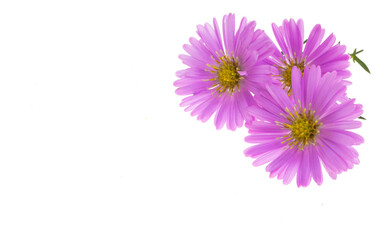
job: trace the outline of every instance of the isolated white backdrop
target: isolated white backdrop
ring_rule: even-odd
[[[353,85],[348,88],[349,94],[363,104],[367,120],[358,131],[367,141],[358,147],[361,163],[352,170],[341,174],[335,182],[324,173],[324,184],[320,187],[313,183],[307,188],[297,188],[295,182],[285,187],[281,181],[269,178],[263,167],[253,168],[252,159],[244,157],[243,151],[248,145],[243,140],[247,133],[245,127],[232,132],[225,129],[216,131],[211,120],[203,124],[178,107],[181,97],[175,95],[173,84],[176,71],[185,67],[177,57],[190,36],[196,36],[196,25],[211,21],[214,16],[221,22],[222,15],[232,12],[239,18],[246,16],[273,37],[270,25],[273,21],[280,25],[284,18],[304,18],[306,37],[314,24],[321,23],[327,34],[334,32],[341,43],[347,45],[350,53],[355,47],[366,50],[359,56],[373,69],[373,36],[371,26],[373,16],[367,1],[81,1],[2,1],[0,5],[0,239],[257,239],[373,239],[372,148],[372,91],[373,78],[356,65],[351,66]]]

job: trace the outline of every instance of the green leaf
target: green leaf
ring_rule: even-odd
[[[365,120],[367,119],[362,116],[361,116],[357,118],[360,119]]]
[[[370,71],[366,64],[357,57],[355,55],[355,59],[358,64],[365,70],[369,73],[370,73]]]
[[[357,51],[357,49],[355,48],[352,54],[349,54],[354,63],[357,62],[363,69],[369,73],[370,73],[370,71],[366,64],[360,59],[356,56],[358,54],[362,52],[363,52],[363,50]]]
[[[305,44],[306,43],[308,39],[304,40],[303,44]]]

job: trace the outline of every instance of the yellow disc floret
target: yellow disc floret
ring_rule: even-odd
[[[287,116],[285,116],[289,123],[278,123],[283,127],[290,130],[290,134],[283,136],[286,139],[281,143],[286,143],[291,149],[295,146],[300,150],[304,150],[304,148],[311,144],[315,146],[317,136],[320,132],[320,127],[323,123],[320,123],[318,118],[315,115],[315,111],[310,110],[311,104],[308,109],[300,107],[298,110],[295,106],[293,113],[286,107]]]
[[[233,94],[237,90],[239,91],[240,86],[240,82],[243,78],[239,73],[240,69],[239,62],[238,58],[233,56],[223,55],[224,56],[219,56],[219,60],[214,59],[217,65],[212,65],[208,64],[206,65],[214,69],[209,71],[215,75],[215,78],[209,79],[211,81],[217,82],[211,87],[215,89],[215,92],[219,94],[219,96],[226,92]]]
[[[300,61],[295,58],[296,59],[292,59],[286,60],[288,61],[283,60],[283,65],[279,66],[277,66],[280,72],[281,73],[277,76],[281,78],[280,79],[283,89],[287,91],[287,92],[289,96],[292,92],[292,86],[291,77],[292,69],[295,65],[301,72],[302,76],[305,68],[306,63],[305,60]]]

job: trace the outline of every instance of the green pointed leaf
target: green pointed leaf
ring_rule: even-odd
[[[370,73],[370,71],[366,64],[360,59],[356,56],[358,54],[364,51],[364,50],[357,51],[356,47],[353,52],[349,54],[354,63],[357,62],[363,69],[369,73]]]
[[[308,39],[304,40],[303,44],[305,44],[306,43]]]
[[[361,116],[357,118],[360,119],[365,120],[367,119],[362,116]]]
[[[355,59],[358,64],[365,70],[369,73],[370,73],[370,71],[366,64],[362,61],[356,56],[355,55]]]

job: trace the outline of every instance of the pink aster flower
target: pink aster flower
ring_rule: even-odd
[[[179,57],[189,68],[177,72],[176,75],[179,79],[173,83],[177,87],[176,94],[188,96],[182,100],[180,106],[186,107],[185,111],[191,111],[192,116],[197,115],[197,119],[205,123],[215,112],[215,125],[217,129],[221,129],[226,123],[228,129],[233,130],[242,126],[244,121],[253,119],[245,112],[246,107],[254,103],[251,92],[257,91],[263,87],[263,83],[270,80],[270,69],[272,66],[265,64],[263,60],[269,56],[273,51],[271,41],[262,30],[255,30],[255,21],[247,22],[246,18],[243,18],[237,31],[235,31],[235,18],[234,14],[230,14],[223,17],[222,31],[223,39],[216,19],[213,20],[213,26],[207,23],[203,26],[197,25],[197,33],[201,39],[190,38],[190,45],[184,45],[184,49],[189,55],[180,55]]]
[[[349,56],[346,52],[346,46],[336,43],[336,38],[332,33],[322,42],[325,31],[319,24],[315,25],[307,39],[307,41],[304,45],[304,27],[303,20],[299,19],[296,23],[293,19],[287,20],[283,20],[283,25],[279,27],[273,23],[272,26],[274,34],[281,51],[275,47],[275,53],[269,58],[269,63],[276,66],[277,70],[273,74],[276,79],[280,82],[283,88],[291,95],[291,72],[294,66],[301,70],[302,75],[305,68],[313,65],[320,66],[322,75],[328,72],[336,71],[337,76],[341,77],[344,79],[350,77],[351,73],[346,69],[349,65]]]
[[[348,130],[361,127],[361,121],[354,120],[362,114],[362,105],[354,103],[356,99],[350,99],[342,103],[338,103],[338,99],[345,93],[346,87],[336,71],[324,74],[321,78],[322,71],[320,67],[312,66],[304,69],[303,78],[300,70],[295,65],[292,70],[292,90],[295,101],[291,101],[287,94],[277,85],[267,85],[267,90],[255,95],[257,106],[251,106],[247,109],[257,120],[252,123],[249,130],[250,135],[245,138],[246,142],[255,144],[244,151],[245,155],[255,158],[253,165],[256,166],[268,163],[266,170],[270,173],[270,177],[276,177],[288,185],[297,174],[297,186],[308,186],[312,177],[319,186],[323,180],[321,166],[322,164],[331,178],[336,179],[337,174],[352,168],[354,164],[359,164],[357,151],[352,146],[364,143],[362,137]]]

